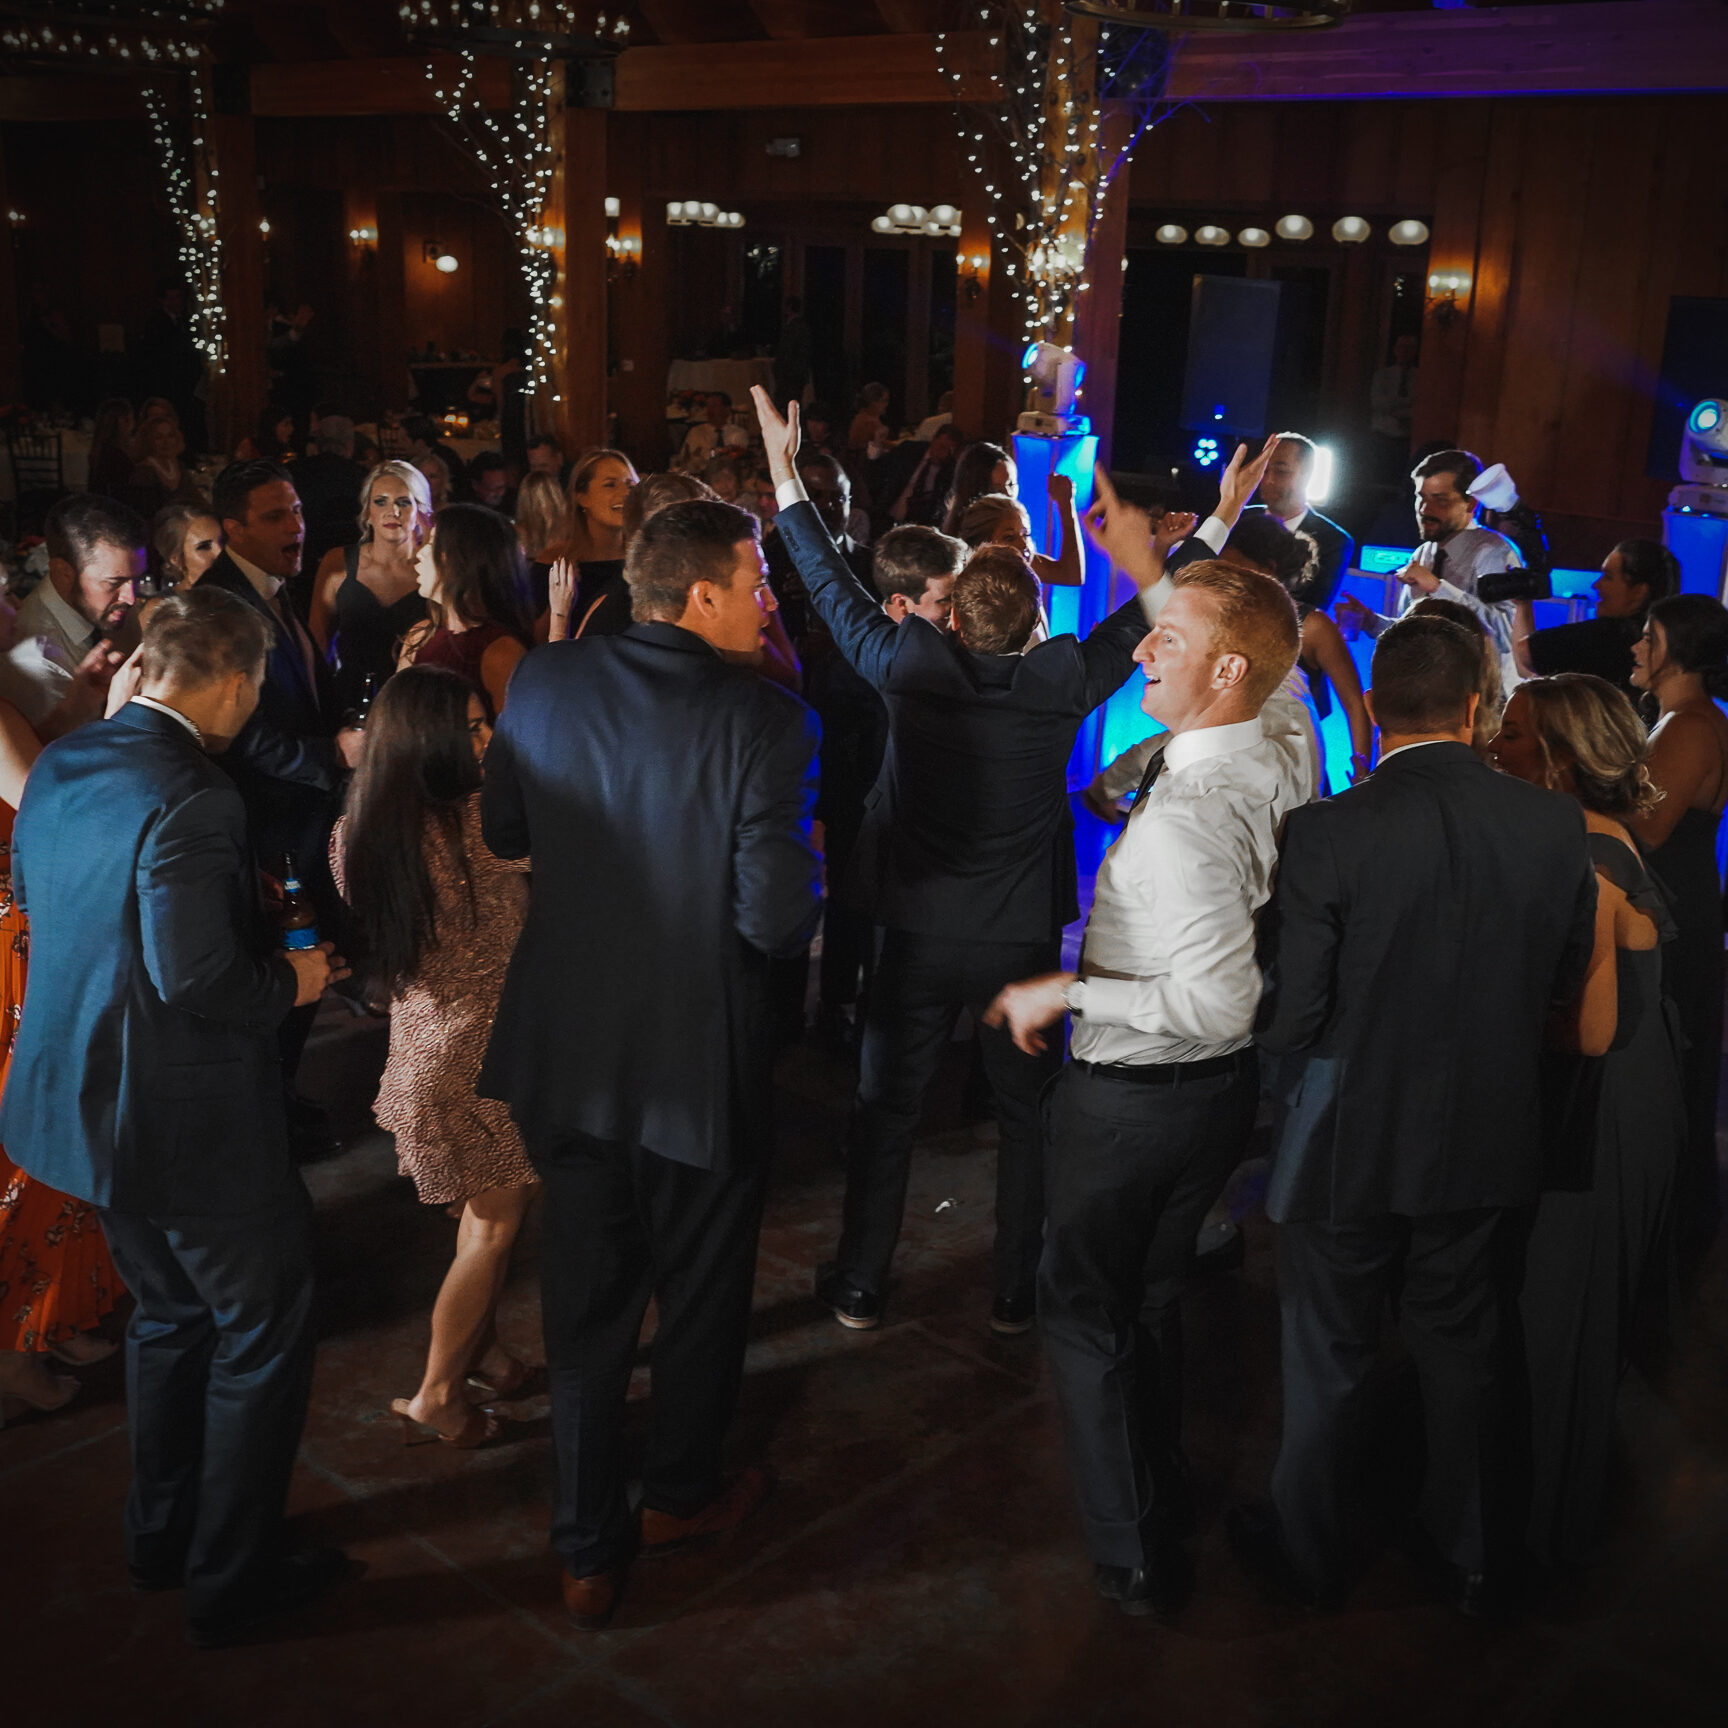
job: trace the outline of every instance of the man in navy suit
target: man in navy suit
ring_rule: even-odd
[[[1301,433],[1280,433],[1259,489],[1259,503],[1248,507],[1263,509],[1291,533],[1304,533],[1314,542],[1317,554],[1314,567],[1292,593],[1299,604],[1323,609],[1331,605],[1354,552],[1354,541],[1346,530],[1310,505],[1307,493],[1317,453],[1315,444]]]
[[[293,607],[286,585],[299,571],[306,530],[302,503],[286,469],[270,461],[233,463],[218,475],[212,490],[212,509],[223,524],[226,546],[199,583],[235,595],[271,627],[271,643],[257,708],[226,754],[225,763],[245,804],[254,855],[265,871],[277,876],[290,858],[327,929],[338,929],[342,909],[328,870],[328,846],[346,773],[357,760],[361,733],[355,728],[339,729],[329,671]],[[280,1040],[291,1136],[302,1159],[337,1150],[325,1113],[292,1089],[316,1008],[308,1006],[286,1017]]]
[[[230,1643],[258,1618],[308,1601],[347,1567],[339,1552],[288,1556],[282,1540],[284,1500],[306,1408],[312,1365],[310,1204],[288,1152],[275,1032],[291,1007],[313,1003],[341,970],[328,945],[277,954],[260,911],[242,801],[212,756],[243,729],[256,706],[270,636],[262,619],[228,594],[203,586],[159,601],[144,635],[137,694],[113,715],[49,745],[31,771],[15,822],[13,888],[32,919],[32,964],[17,1044],[0,1111],[0,1134],[14,1160],[39,1181],[98,1206],[118,1271],[137,1301],[126,1345],[134,1481],[124,1516],[129,1567],[138,1589],[186,1588],[189,1633],[200,1646]]]
[[[636,621],[622,633],[545,646],[522,662],[486,759],[482,827],[494,854],[534,861],[528,921],[513,956],[477,1090],[508,1102],[544,1186],[542,1294],[558,1478],[552,1533],[568,1615],[581,1629],[603,1628],[615,1611],[633,1552],[665,1551],[737,1524],[767,1488],[760,1470],[723,1483],[720,1452],[740,1387],[768,1159],[770,1072],[769,960],[806,945],[820,912],[820,863],[809,841],[819,727],[802,701],[722,656],[757,650],[774,603],[752,515],[705,499],[655,513],[632,543],[626,570]],[[643,1465],[640,1519],[630,1517],[622,1439],[626,1396],[649,1298],[658,1311],[652,1358],[653,1419]]]

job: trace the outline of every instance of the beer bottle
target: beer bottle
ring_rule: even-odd
[[[370,673],[364,676],[359,703],[353,712],[351,724],[358,728],[364,728],[376,694],[376,677]]]
[[[285,860],[282,902],[279,921],[283,934],[283,947],[289,951],[314,949],[320,940],[314,907],[298,879],[296,867],[291,856]]]

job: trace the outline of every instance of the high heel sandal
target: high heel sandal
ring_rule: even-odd
[[[477,1449],[497,1439],[502,1431],[497,1419],[478,1407],[470,1408],[461,1429],[452,1435],[412,1417],[409,1399],[398,1398],[391,1401],[390,1412],[402,1425],[404,1446],[441,1442],[462,1450]]]
[[[49,1346],[48,1353],[60,1361],[72,1367],[89,1367],[106,1360],[117,1352],[119,1345],[95,1332],[79,1334]]]
[[[543,1366],[516,1361],[514,1372],[502,1378],[484,1374],[477,1370],[470,1372],[466,1377],[466,1385],[481,1396],[480,1403],[500,1402],[533,1396],[543,1382],[545,1371]]]

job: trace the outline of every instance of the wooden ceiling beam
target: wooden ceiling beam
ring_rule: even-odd
[[[1360,14],[1328,29],[1261,36],[1180,34],[1166,94],[1170,99],[1199,102],[1387,98],[1426,98],[1728,90],[1728,10],[1714,0],[1600,0],[1591,4]]]
[[[937,65],[933,37],[884,33],[873,36],[642,48],[624,51],[616,66],[615,107],[637,112],[952,103],[955,93]],[[949,35],[945,46],[950,64],[967,69],[962,93],[975,100],[988,100],[997,92],[988,49],[979,33]]]
[[[431,64],[449,81],[455,78],[458,63],[453,55],[424,58],[399,58],[258,65],[251,68],[251,111],[256,117],[283,118],[428,114],[441,112],[425,70]],[[512,98],[510,64],[500,58],[479,58],[479,89],[487,108],[508,108]]]
[[[760,23],[767,36],[773,40],[802,40],[807,34],[803,0],[749,0],[750,9]]]

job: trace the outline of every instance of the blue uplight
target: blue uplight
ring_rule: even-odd
[[[1713,398],[1698,403],[1691,412],[1688,421],[1688,429],[1695,434],[1705,434],[1715,431],[1722,423],[1722,404]]]
[[[1025,350],[1022,359],[1022,370],[1030,370],[1036,360],[1040,346],[1039,342],[1031,342]]]
[[[1218,461],[1220,453],[1217,441],[1209,437],[1201,437],[1196,442],[1192,451],[1192,459],[1196,465],[1203,468],[1210,467]]]

